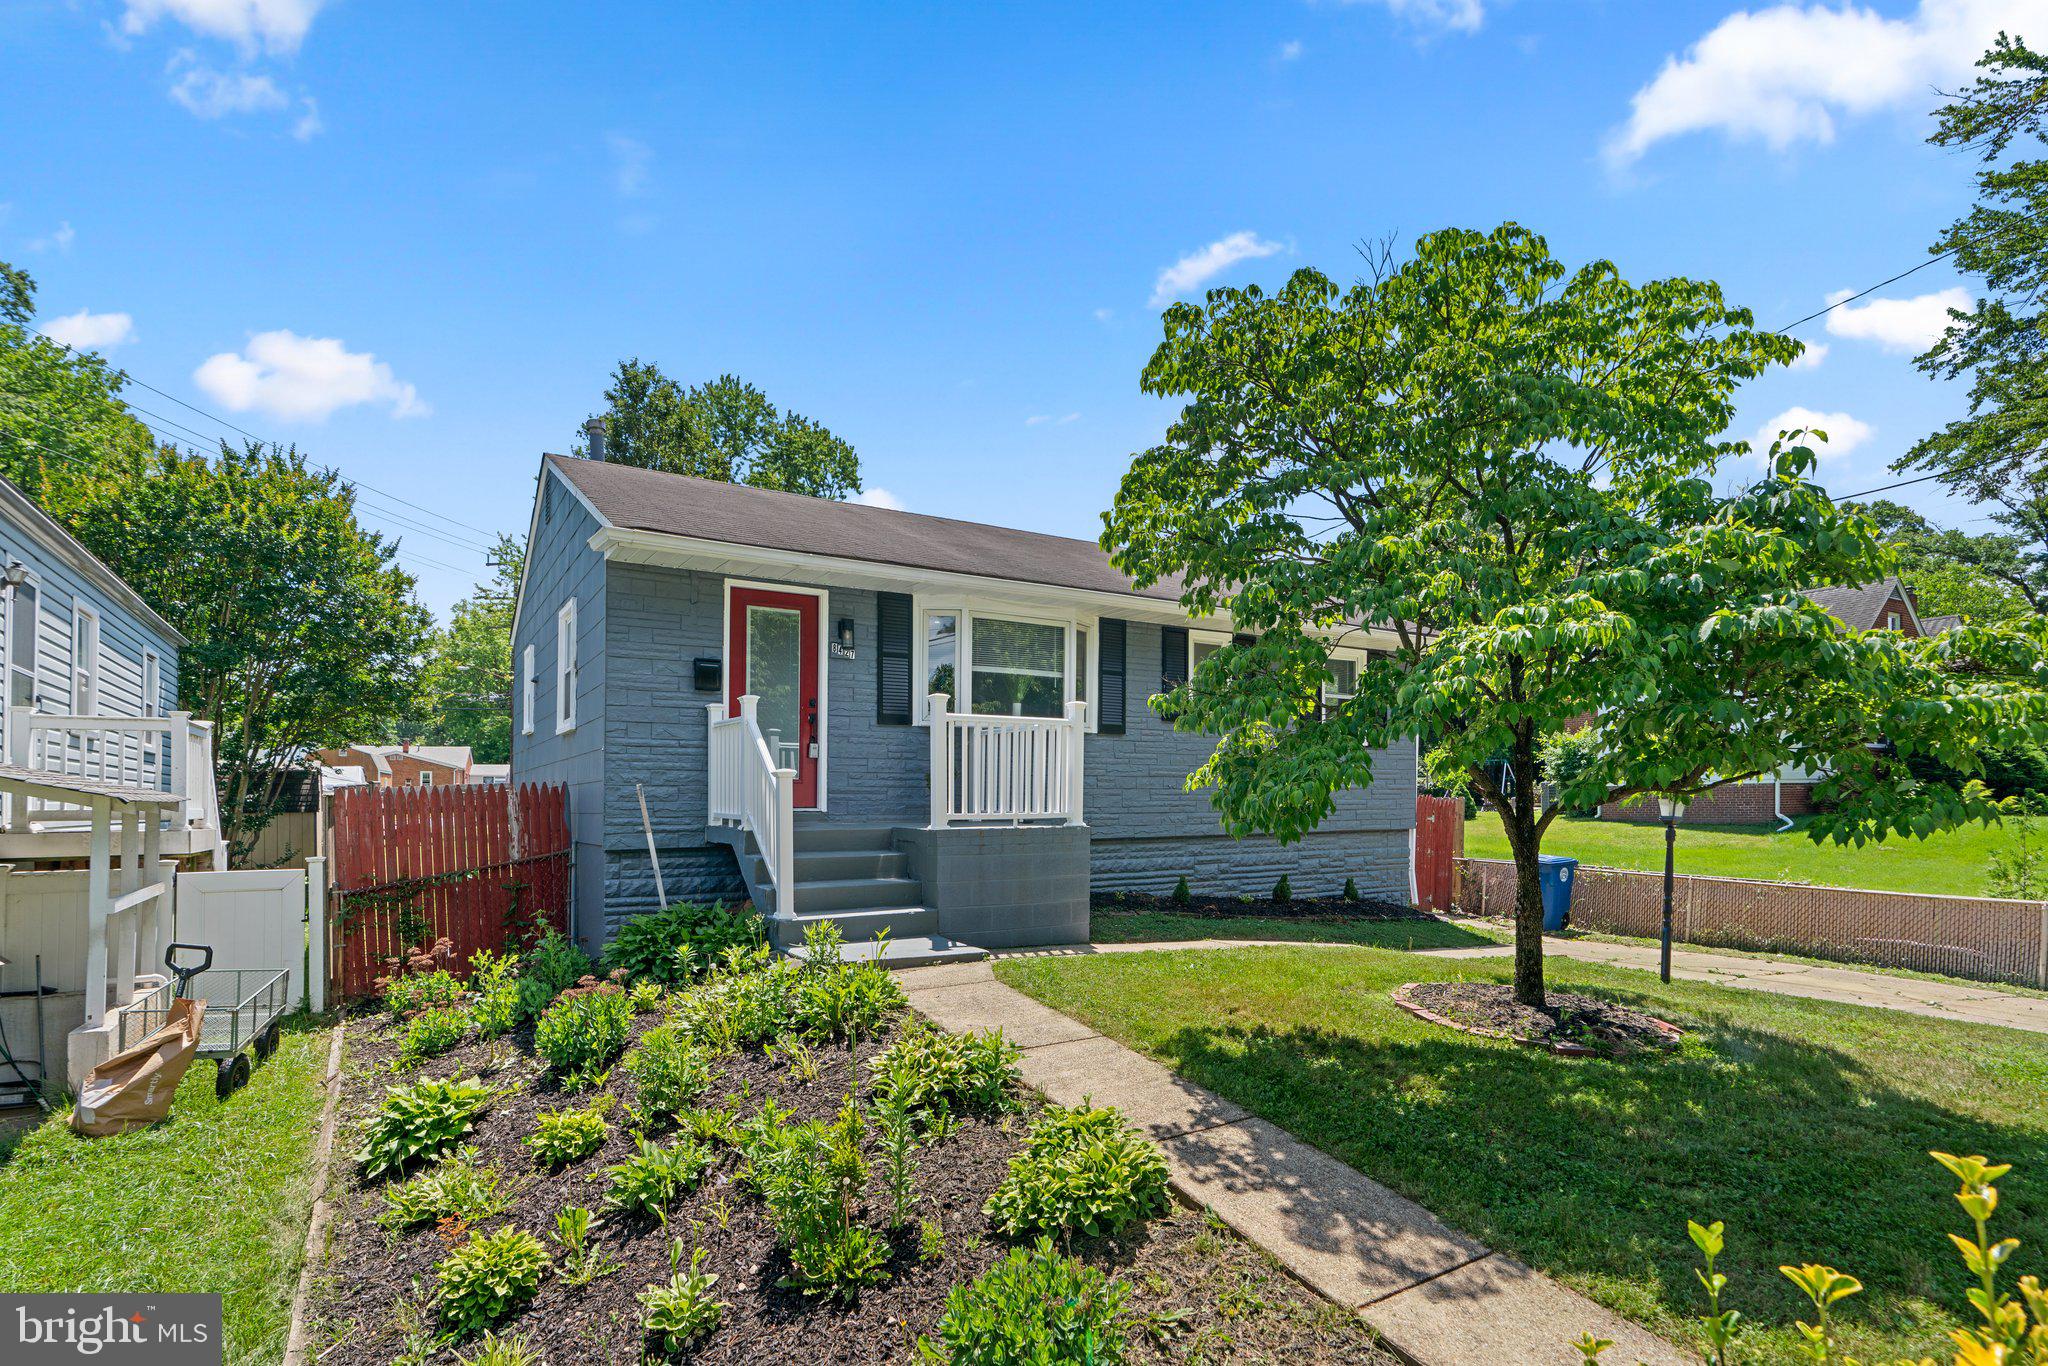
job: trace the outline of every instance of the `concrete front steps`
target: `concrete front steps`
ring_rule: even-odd
[[[923,884],[911,873],[908,857],[894,846],[894,826],[835,822],[799,816],[793,831],[794,914],[767,916],[771,945],[798,957],[807,956],[803,946],[806,931],[823,922],[837,925],[845,942],[843,956],[849,961],[878,960],[892,968],[981,960],[987,951],[949,939],[938,933],[938,914],[922,904]],[[744,880],[757,905],[774,904],[772,877],[751,838],[729,830],[725,836],[738,856]]]

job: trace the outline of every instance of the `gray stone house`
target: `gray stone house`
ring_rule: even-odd
[[[574,930],[593,949],[625,919],[657,904],[649,829],[668,899],[753,897],[779,945],[799,944],[807,924],[830,917],[854,944],[888,933],[890,960],[925,961],[997,947],[1085,941],[1091,890],[1169,891],[1183,874],[1197,892],[1264,895],[1284,872],[1300,895],[1335,894],[1351,877],[1363,895],[1406,902],[1416,783],[1412,743],[1376,754],[1372,786],[1343,794],[1325,826],[1296,844],[1225,836],[1205,795],[1184,787],[1213,742],[1173,731],[1145,702],[1230,634],[1228,619],[1190,620],[1169,583],[1139,590],[1090,542],[608,464],[598,459],[543,457],[515,619],[512,780],[567,783],[576,849]],[[1352,637],[1333,657],[1333,696],[1380,640]]]

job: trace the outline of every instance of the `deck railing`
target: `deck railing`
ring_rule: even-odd
[[[952,713],[948,695],[936,692],[929,697],[931,724],[931,825],[936,828],[965,823],[1005,823],[1052,822],[1083,823],[1082,776],[1086,703],[1069,702],[1062,718]]]
[[[171,815],[176,828],[192,830],[214,829],[219,823],[215,784],[213,724],[179,711],[160,717],[76,716],[38,712],[27,705],[8,708],[5,751],[7,763],[54,774],[152,789],[180,796],[184,801]],[[51,822],[79,822],[90,816],[89,806],[40,800],[8,802],[0,816],[0,829],[25,834]]]
[[[757,722],[758,696],[741,696],[739,717],[728,717],[724,704],[709,704],[708,813],[712,822],[738,826],[751,834],[769,871],[776,904],[763,910],[788,914],[794,913],[793,862],[793,800],[796,769],[784,766]]]

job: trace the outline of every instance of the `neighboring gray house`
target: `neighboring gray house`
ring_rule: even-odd
[[[797,943],[807,922],[829,916],[856,942],[888,930],[894,958],[923,961],[953,949],[1086,940],[1089,888],[1168,892],[1184,874],[1194,890],[1263,896],[1284,872],[1300,895],[1334,894],[1352,877],[1363,895],[1406,902],[1416,760],[1410,742],[1375,755],[1375,783],[1343,795],[1324,827],[1294,845],[1224,836],[1207,797],[1183,787],[1214,742],[1174,732],[1145,702],[1229,634],[1228,620],[1189,620],[1172,584],[1138,589],[1090,542],[551,455],[543,458],[514,628],[513,780],[567,783],[576,851],[576,935],[590,947],[657,900],[639,799],[642,790],[669,899],[754,896],[780,945]],[[1380,641],[1370,636],[1334,656],[1337,689]]]

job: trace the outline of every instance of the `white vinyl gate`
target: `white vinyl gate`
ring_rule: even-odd
[[[325,953],[325,860],[309,859],[305,868],[178,873],[176,889],[175,938],[179,942],[211,945],[214,969],[287,969],[290,974],[287,999],[296,1004],[307,1001],[315,1012],[324,1011],[326,982]]]

